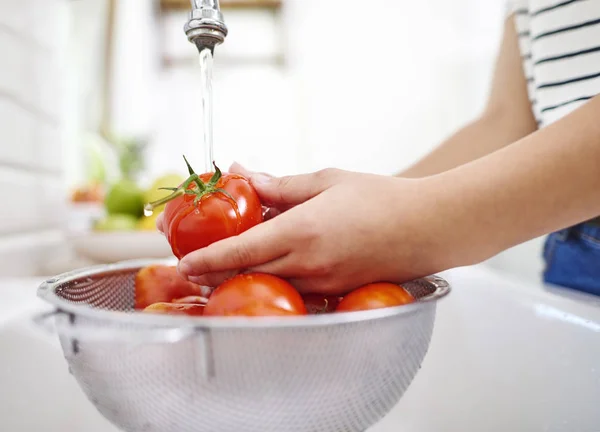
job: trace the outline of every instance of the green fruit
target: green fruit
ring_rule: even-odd
[[[105,199],[105,206],[108,213],[112,215],[117,214],[122,214],[134,216],[138,218],[142,216],[145,203],[144,198],[144,193],[133,181],[124,179],[120,181],[111,187]]]
[[[136,230],[138,223],[138,219],[132,215],[122,214],[114,214],[108,216],[104,219],[96,223],[94,227],[96,231],[108,232],[115,231],[129,231]]]

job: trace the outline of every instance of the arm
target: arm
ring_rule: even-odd
[[[298,289],[305,292],[340,294],[366,283],[383,280],[401,282],[456,267],[480,262],[507,248],[543,234],[587,220],[600,215],[600,95],[570,115],[494,153],[437,175],[416,179],[368,175],[335,170],[282,178],[269,178],[234,166],[233,170],[249,177],[265,203],[290,210],[237,236],[219,242],[185,256],[179,264],[183,276],[194,276],[197,283],[215,285],[225,277],[244,269],[268,273],[290,278]]]
[[[504,34],[494,73],[490,94],[485,109],[479,118],[457,132],[424,158],[397,176],[402,177],[422,177],[442,172],[489,154],[535,131],[537,126],[528,97],[526,80],[523,72],[517,35],[512,17],[505,22]]]
[[[541,235],[585,221],[600,215],[600,104],[599,95],[585,105],[559,121],[499,151],[466,165],[426,179],[430,184],[429,191],[436,196],[436,214],[443,214],[445,228],[437,224],[438,235],[443,235],[445,244],[455,248],[457,261],[450,265],[463,265],[484,260],[503,250]]]

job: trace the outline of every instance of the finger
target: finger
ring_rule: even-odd
[[[341,296],[347,294],[350,290],[347,283],[344,285],[340,283],[323,278],[308,277],[304,278],[289,278],[288,282],[295,287],[298,292],[302,294],[320,294]]]
[[[230,168],[230,172],[239,174],[249,179],[257,191],[260,197],[263,202],[284,211],[307,200],[312,198],[330,187],[334,181],[338,179],[343,173],[341,170],[327,169],[307,174],[293,176],[275,177],[266,173],[258,173],[250,170],[235,161]]]
[[[289,259],[290,254],[286,254],[276,259],[270,261],[263,264],[252,266],[246,269],[244,273],[265,273],[274,275],[283,278],[297,277],[302,271]]]
[[[270,206],[279,208],[293,206],[300,204],[316,196],[331,187],[339,178],[343,172],[341,171],[328,169],[314,173],[293,176],[277,177],[273,177],[262,174],[251,174],[249,179],[259,195],[262,202]]]
[[[288,209],[280,209],[272,207],[263,207],[263,220],[267,221],[268,220],[272,219],[278,216],[282,213]]]
[[[251,176],[259,174],[268,177],[275,177],[265,172],[258,173],[254,171],[248,169],[237,162],[235,162],[230,166],[229,171],[230,173],[237,174],[241,175],[249,179]]]
[[[240,164],[238,162],[234,162],[229,168],[228,172],[230,173],[237,174],[244,176],[248,176],[252,174],[252,173]]]
[[[271,178],[275,177],[266,173],[257,173],[246,168],[240,164],[235,161],[231,166],[229,170],[230,173],[238,174],[250,179],[252,176],[261,175]],[[276,208],[274,207],[267,207],[263,206],[263,219],[267,220],[271,219],[292,207],[288,205],[281,205]]]
[[[199,285],[213,288],[217,287],[227,280],[235,276],[241,272],[237,270],[236,270],[222,272],[210,273],[199,276],[190,276],[189,281]]]
[[[193,252],[184,257],[179,264],[179,271],[184,277],[205,275],[210,273],[223,272],[242,269],[263,264],[278,258],[288,253],[290,249],[293,230],[288,228],[288,224],[279,222],[280,217],[258,225],[239,235],[222,240],[202,249]]]

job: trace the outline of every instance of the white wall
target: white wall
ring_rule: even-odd
[[[450,4],[442,0],[407,1],[371,0],[367,9],[361,0],[286,0],[281,19],[268,12],[225,11],[231,35],[217,51],[215,78],[215,153],[221,165],[227,166],[234,158],[255,168],[278,173],[298,172],[333,166],[364,171],[391,173],[409,164],[428,151],[449,133],[476,114],[483,104],[502,23],[503,0],[463,0]],[[188,43],[182,30],[186,13],[172,15],[163,23],[158,46],[171,55],[188,62],[165,69],[148,60],[148,46],[139,42],[156,36],[154,27],[127,24],[142,13],[151,24],[156,19],[152,8],[134,6],[142,0],[132,0],[128,7],[121,7],[121,13],[130,17],[120,19],[118,59],[115,82],[119,83],[113,106],[118,107],[117,132],[141,134],[146,124],[153,138],[150,166],[154,172],[181,167],[181,152],[188,154],[202,166],[199,80],[194,47]],[[283,64],[273,61],[280,53],[286,58]],[[247,61],[251,54],[265,61]]]
[[[103,86],[104,82],[108,1],[104,0],[78,0],[76,1],[66,1],[70,24],[68,28],[68,39],[63,49],[66,59],[65,81],[66,89],[65,97],[66,103],[64,143],[65,151],[65,182],[70,187],[78,186],[87,179],[85,160],[87,147],[92,139],[91,134],[96,133],[102,119]]]
[[[62,177],[63,167],[61,145],[62,107],[63,48],[66,25],[66,2],[62,0],[1,0],[0,5],[0,194],[2,201],[0,212],[0,276],[36,274],[41,264],[60,240],[60,232],[56,229],[61,226],[64,196]]]

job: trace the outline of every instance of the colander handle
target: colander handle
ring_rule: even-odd
[[[53,333],[57,332],[60,336],[75,340],[93,342],[115,342],[138,343],[177,343],[188,339],[195,335],[199,332],[191,327],[180,327],[153,329],[150,330],[105,328],[74,322],[70,314],[59,310],[47,312],[34,316],[33,320],[35,324],[49,332]],[[56,318],[54,327],[51,323],[52,318]]]

